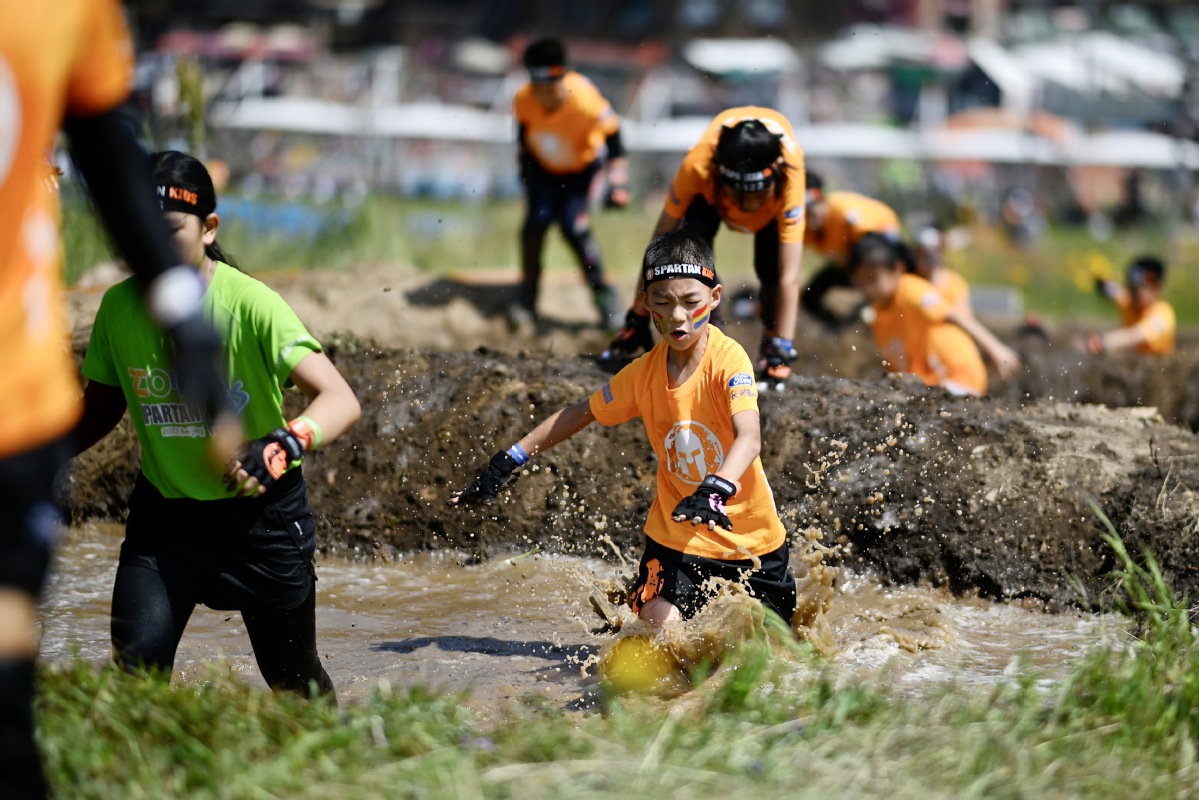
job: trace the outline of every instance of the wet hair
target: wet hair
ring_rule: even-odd
[[[565,73],[566,57],[565,48],[561,40],[553,38],[543,38],[531,42],[525,49],[522,60],[525,67],[530,73],[534,81],[549,81],[560,77]]]
[[[1147,285],[1159,287],[1163,284],[1166,267],[1164,263],[1159,257],[1146,254],[1137,257],[1128,265],[1127,274],[1128,282],[1133,285]]]
[[[712,246],[707,240],[693,232],[683,229],[676,229],[653,238],[647,247],[643,259],[643,272],[674,264],[692,264],[715,271],[715,260]]]
[[[714,151],[715,175],[718,182],[727,183],[742,191],[759,191],[773,185],[776,195],[782,192],[786,176],[782,168],[783,152],[781,137],[768,129],[764,123],[756,119],[747,119],[722,129]]]
[[[203,163],[192,155],[178,151],[159,151],[149,156],[152,179],[156,187],[172,187],[192,192],[192,207],[186,210],[197,215],[203,220],[216,209],[217,201],[215,188],[211,176]],[[215,241],[204,248],[208,258],[236,267],[235,263]],[[163,188],[159,188],[160,199]]]
[[[864,234],[853,246],[846,269],[848,274],[852,274],[856,269],[867,264],[882,266],[889,268],[902,268],[907,264],[899,244],[892,239],[882,234],[872,232]],[[897,262],[901,262],[901,266],[897,267]]]

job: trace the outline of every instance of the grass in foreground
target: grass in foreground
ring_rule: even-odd
[[[152,680],[74,663],[42,675],[40,710],[41,736],[53,782],[64,797],[579,798],[675,797],[950,798],[1183,797],[1199,793],[1195,742],[1199,732],[1199,642],[1185,603],[1174,598],[1151,559],[1137,566],[1113,531],[1107,538],[1124,567],[1117,577],[1139,634],[1124,649],[1098,647],[1078,663],[1067,680],[1048,688],[1025,672],[989,689],[946,687],[917,698],[889,695],[873,686],[839,682],[817,659],[775,631],[740,648],[734,658],[698,689],[669,703],[628,698],[611,700],[602,714],[570,715],[532,699],[497,711],[491,722],[479,722],[455,696],[380,687],[369,701],[343,709],[271,695],[221,674],[199,687],[173,689]]]

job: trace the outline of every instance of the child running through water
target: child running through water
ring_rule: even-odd
[[[955,394],[984,395],[987,390],[987,371],[975,341],[984,348],[1006,378],[1020,362],[1015,351],[1003,344],[971,315],[955,310],[927,280],[905,272],[905,265],[895,243],[883,235],[867,234],[854,247],[848,264],[848,278],[871,305],[875,314],[871,328],[888,372],[912,373],[931,386],[941,386]]]
[[[1167,355],[1174,352],[1176,333],[1176,319],[1173,307],[1162,298],[1165,264],[1157,257],[1145,255],[1135,259],[1126,270],[1125,288],[1109,280],[1097,280],[1097,289],[1101,295],[1116,305],[1120,313],[1122,327],[1111,331],[1089,334],[1084,343],[1084,348],[1096,356],[1109,351],[1133,350],[1140,355]]]
[[[206,469],[205,448],[211,429],[206,419],[180,400],[167,360],[167,343],[138,302],[134,285],[126,280],[105,292],[84,361],[85,411],[76,434],[81,452],[112,430],[128,407],[141,446],[142,466],[129,501],[129,513],[113,591],[111,633],[116,661],[127,668],[144,667],[170,672],[183,631],[197,603],[216,609],[240,610],[263,677],[272,688],[332,695],[333,686],[319,659],[315,635],[315,525],[300,467],[305,453],[338,437],[358,419],[361,407],[350,387],[286,303],[268,287],[231,266],[215,241],[220,221],[210,174],[196,158],[174,151],[151,156],[156,193],[182,260],[196,269],[204,284],[203,310],[223,337],[222,364],[228,379],[228,392],[249,439],[223,474]],[[294,383],[309,400],[302,414],[287,422],[282,411],[282,389]]]
[[[646,541],[630,606],[643,620],[657,626],[695,615],[709,600],[703,585],[710,576],[745,583],[749,592],[789,623],[796,608],[796,582],[789,569],[786,537],[759,457],[761,436],[754,368],[744,348],[707,321],[722,299],[711,246],[697,234],[684,229],[661,234],[650,242],[643,259],[641,299],[648,307],[662,338],[651,350],[619,371],[610,381],[584,401],[555,412],[508,449],[497,453],[470,486],[452,495],[449,504],[490,503],[529,459],[579,432],[595,420],[608,427],[640,416],[658,461],[657,492],[645,524]]]

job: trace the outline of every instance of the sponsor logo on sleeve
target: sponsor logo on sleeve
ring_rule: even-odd
[[[742,372],[734,375],[730,380],[728,384],[729,389],[743,386],[755,385],[755,380],[751,374]]]
[[[605,405],[613,403],[614,396],[609,382],[604,385],[602,389],[602,395]]]
[[[805,213],[805,208],[802,206],[797,206],[785,211],[783,216],[786,224],[790,225],[794,225],[803,221]]]

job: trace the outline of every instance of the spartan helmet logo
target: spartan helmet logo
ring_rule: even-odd
[[[541,161],[550,166],[559,167],[568,167],[571,163],[572,153],[569,147],[558,134],[550,131],[542,131],[530,137],[530,145]]]
[[[704,425],[693,421],[682,421],[674,424],[666,436],[665,443],[668,470],[684,482],[697,485],[708,475],[717,471],[723,464],[724,456],[723,447],[714,433]]]

